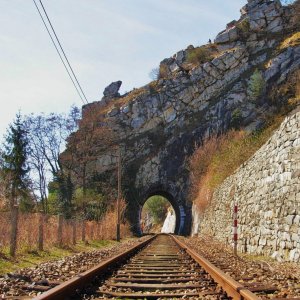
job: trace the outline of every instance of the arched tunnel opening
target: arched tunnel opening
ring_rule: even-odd
[[[163,199],[166,204],[166,218],[169,212],[169,219],[170,223],[174,222],[173,229],[172,228],[173,233],[180,235],[184,234],[185,229],[186,217],[186,209],[180,203],[177,199],[174,198],[172,194],[161,190],[153,190],[149,193],[147,193],[142,202],[140,202],[139,210],[137,216],[138,220],[136,219],[137,222],[133,222],[137,225],[136,231],[138,235],[142,235],[143,233],[147,233],[145,230],[145,216],[146,212],[143,210],[148,199],[152,200],[152,197],[159,197]],[[165,224],[165,228],[171,228],[172,224],[166,225]]]
[[[162,196],[158,195],[154,195],[147,199],[142,208],[140,222],[142,234],[155,233],[174,233],[176,224],[176,214],[174,209],[168,199]]]

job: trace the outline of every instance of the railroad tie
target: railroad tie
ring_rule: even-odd
[[[180,248],[170,236],[164,235],[159,235],[151,244],[145,247],[142,251],[132,258],[112,275],[99,290],[99,294],[108,297],[139,299],[175,298],[192,298],[210,295],[221,295],[224,297],[222,290],[217,289],[217,285],[202,267],[199,266],[184,250]]]

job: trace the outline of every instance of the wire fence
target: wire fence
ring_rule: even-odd
[[[62,247],[74,245],[81,241],[86,242],[96,240],[111,240],[116,238],[116,230],[117,216],[115,211],[110,211],[99,221],[89,221],[77,219],[65,219],[61,216],[55,215],[46,215],[39,213],[25,213],[17,212],[17,217],[13,216],[13,212],[0,212],[0,252],[5,252],[10,247],[14,246],[17,252],[40,250],[44,250],[55,246]],[[122,237],[130,236],[130,230],[128,224],[121,224],[121,231]],[[15,240],[12,240],[12,230],[13,224],[12,220],[16,220],[17,224],[17,234]]]

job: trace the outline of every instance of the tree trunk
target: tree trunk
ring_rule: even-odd
[[[10,255],[13,257],[15,257],[16,253],[17,245],[18,224],[18,206],[14,205],[11,210],[11,225],[10,244]]]

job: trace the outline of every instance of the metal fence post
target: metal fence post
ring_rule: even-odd
[[[38,249],[39,251],[43,251],[44,249],[44,215],[42,211],[41,211],[39,215],[39,220],[38,237]]]
[[[237,230],[238,222],[237,217],[238,211],[238,207],[236,203],[235,202],[234,206],[233,221],[234,219],[233,226],[233,233],[234,249],[234,254],[237,255],[237,251],[238,235]]]
[[[62,238],[63,230],[63,216],[60,214],[58,217],[58,236],[57,240],[59,248],[60,247],[62,247],[63,243],[63,236]]]

